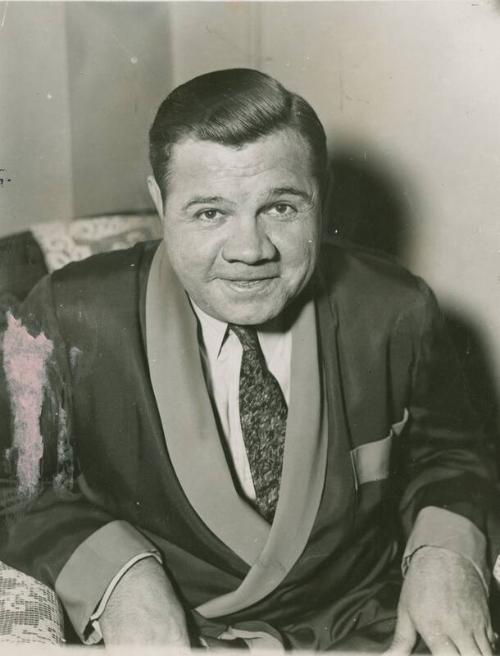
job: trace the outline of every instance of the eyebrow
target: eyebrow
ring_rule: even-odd
[[[279,187],[272,189],[269,193],[269,197],[274,197],[284,195],[290,195],[297,196],[305,200],[310,201],[312,196],[308,193],[295,187],[289,186],[284,187]]]
[[[221,196],[196,196],[188,201],[181,209],[186,210],[193,205],[200,204],[206,204],[222,202],[231,202]]]

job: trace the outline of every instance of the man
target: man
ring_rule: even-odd
[[[14,430],[8,446],[17,446],[17,475],[25,497],[22,509],[14,509],[0,557],[55,587],[81,640],[177,646],[236,644],[325,649],[387,649],[410,653],[419,634],[431,651],[490,654],[494,637],[487,609],[488,568],[485,536],[490,478],[482,457],[482,446],[434,298],[424,283],[394,264],[372,254],[332,245],[319,246],[327,181],[327,152],[324,130],[310,105],[257,70],[236,69],[200,76],[173,91],[162,104],[150,132],[152,173],[148,185],[164,227],[164,240],[73,264],[43,280],[28,298],[18,319],[12,318],[2,344]],[[15,376],[26,350],[40,375],[35,381]],[[31,413],[22,414],[36,396],[42,409],[40,445]],[[28,458],[22,435],[32,436]],[[42,381],[45,391],[43,402],[35,393]],[[36,456],[43,453],[40,481]]]

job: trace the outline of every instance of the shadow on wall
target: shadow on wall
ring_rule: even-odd
[[[401,181],[395,179],[395,176],[384,170],[383,164],[371,155],[367,158],[367,151],[358,149],[354,152],[341,151],[335,153],[330,160],[331,171],[333,182],[329,199],[331,223],[325,227],[329,236],[338,235],[345,239],[382,251],[404,261],[411,241],[410,231],[412,227],[411,212]]]
[[[338,237],[385,253],[404,263],[411,248],[413,236],[417,221],[410,204],[407,192],[407,182],[391,171],[377,158],[356,147],[352,150],[346,149],[334,153],[330,160],[333,182],[329,201],[328,220],[325,229],[327,237]],[[462,312],[450,307],[441,306],[468,385],[472,402],[484,428],[491,437],[489,445],[500,473],[500,390],[496,389],[491,364],[484,342],[481,327]]]

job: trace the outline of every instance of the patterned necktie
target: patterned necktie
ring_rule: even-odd
[[[230,325],[231,329],[240,341],[243,349],[239,383],[239,406],[241,427],[256,495],[256,502],[260,513],[267,521],[272,522],[278,500],[282,466],[288,408],[278,381],[268,369],[254,328]]]

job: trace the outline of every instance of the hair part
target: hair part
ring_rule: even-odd
[[[224,145],[238,147],[254,142],[276,131],[287,129],[297,130],[309,146],[313,173],[319,184],[321,195],[325,194],[328,168],[326,136],[322,125],[312,107],[300,96],[287,90],[273,78],[257,70],[240,68],[217,71],[196,77],[173,90],[160,105],[149,133],[149,155],[154,177],[161,191],[164,203],[168,176],[168,167],[173,145],[187,138],[211,141]]]

